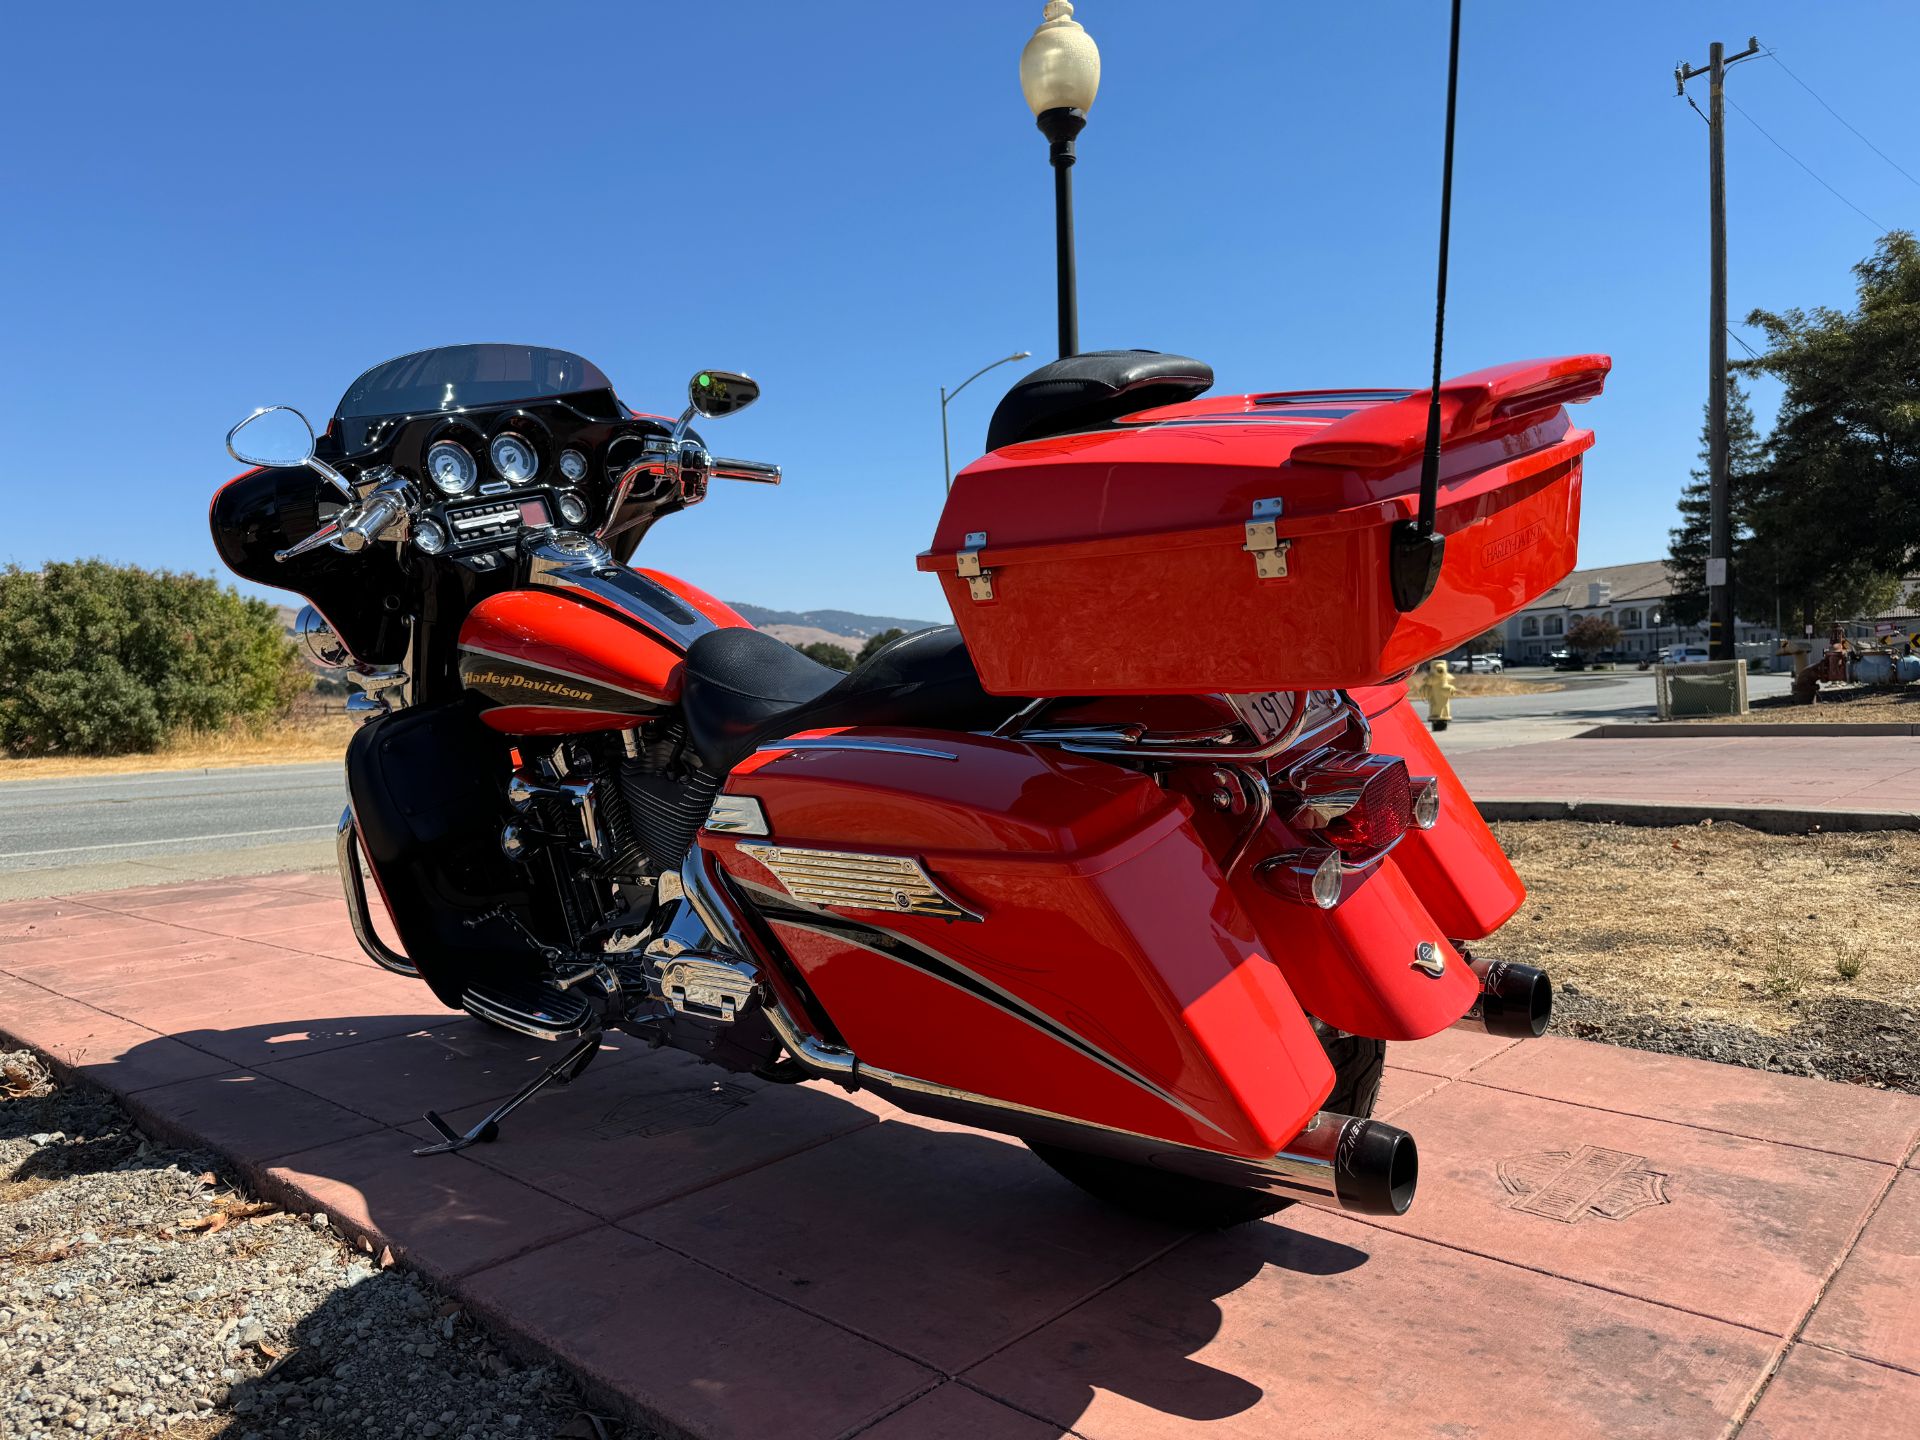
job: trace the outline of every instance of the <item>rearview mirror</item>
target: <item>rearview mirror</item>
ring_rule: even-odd
[[[760,390],[758,384],[745,374],[715,370],[701,370],[689,382],[688,394],[690,407],[705,418],[717,418],[742,410],[759,398]]]
[[[314,455],[315,439],[310,423],[300,411],[286,405],[257,409],[227,432],[226,447],[234,459],[246,464],[277,468],[307,465]]]

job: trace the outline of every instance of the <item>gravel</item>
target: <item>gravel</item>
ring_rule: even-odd
[[[1623,1007],[1618,1001],[1563,984],[1556,988],[1552,1032],[1616,1045],[1822,1079],[1920,1093],[1920,1018],[1915,1011],[1874,1001],[1835,996],[1810,1001],[1805,1019],[1778,1034],[1686,1013],[1687,1001],[1678,1012],[1655,1014]]]
[[[108,1097],[82,1084],[57,1085],[31,1052],[0,1054],[0,1434],[15,1440],[39,1437],[170,1435],[195,1440],[290,1440],[294,1437],[492,1440],[502,1436],[640,1440],[636,1432],[587,1411],[568,1376],[509,1356],[452,1301],[421,1279],[346,1244],[322,1215],[293,1215],[250,1197],[212,1157],[154,1144]]]

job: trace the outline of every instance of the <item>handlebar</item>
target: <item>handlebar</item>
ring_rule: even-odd
[[[300,542],[275,554],[276,561],[284,562],[327,544],[333,544],[349,552],[360,552],[370,543],[381,538],[398,521],[410,513],[411,501],[409,491],[403,482],[388,481],[355,506],[347,507]]]
[[[709,472],[712,477],[776,485],[782,482],[782,470],[779,465],[755,461],[727,458],[715,456],[711,458]]]
[[[341,523],[338,537],[341,547],[355,553],[381,536],[407,509],[404,498],[396,492],[383,490],[377,492],[361,505],[355,514]]]

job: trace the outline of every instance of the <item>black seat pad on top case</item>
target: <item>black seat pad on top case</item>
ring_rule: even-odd
[[[706,767],[722,774],[759,745],[807,729],[861,725],[883,725],[960,730],[991,729],[1028,702],[1022,699],[985,693],[956,626],[943,626],[908,635],[890,643],[849,674],[818,663],[774,637],[752,629],[728,628],[706,633],[690,647],[683,663],[682,706],[693,747]]]
[[[1047,363],[1015,383],[997,406],[987,430],[988,451],[1029,440],[1108,427],[1121,415],[1194,398],[1210,388],[1215,378],[1209,365],[1187,357],[1137,349],[1088,352]]]

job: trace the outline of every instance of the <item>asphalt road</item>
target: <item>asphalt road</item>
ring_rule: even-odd
[[[130,774],[0,783],[0,900],[328,863],[333,832],[346,798],[338,761],[309,764]]]
[[[330,761],[307,764],[115,775],[57,780],[0,782],[0,900],[70,894],[212,877],[331,866],[333,830],[345,801],[340,765]],[[1564,689],[1537,695],[1456,699],[1453,726],[1438,739],[1444,751],[1457,752],[1563,738],[1596,724],[1651,719],[1655,710],[1652,676],[1634,670],[1560,675],[1528,670],[1515,677],[1561,680]],[[1788,676],[1752,676],[1750,694],[1784,692]]]

